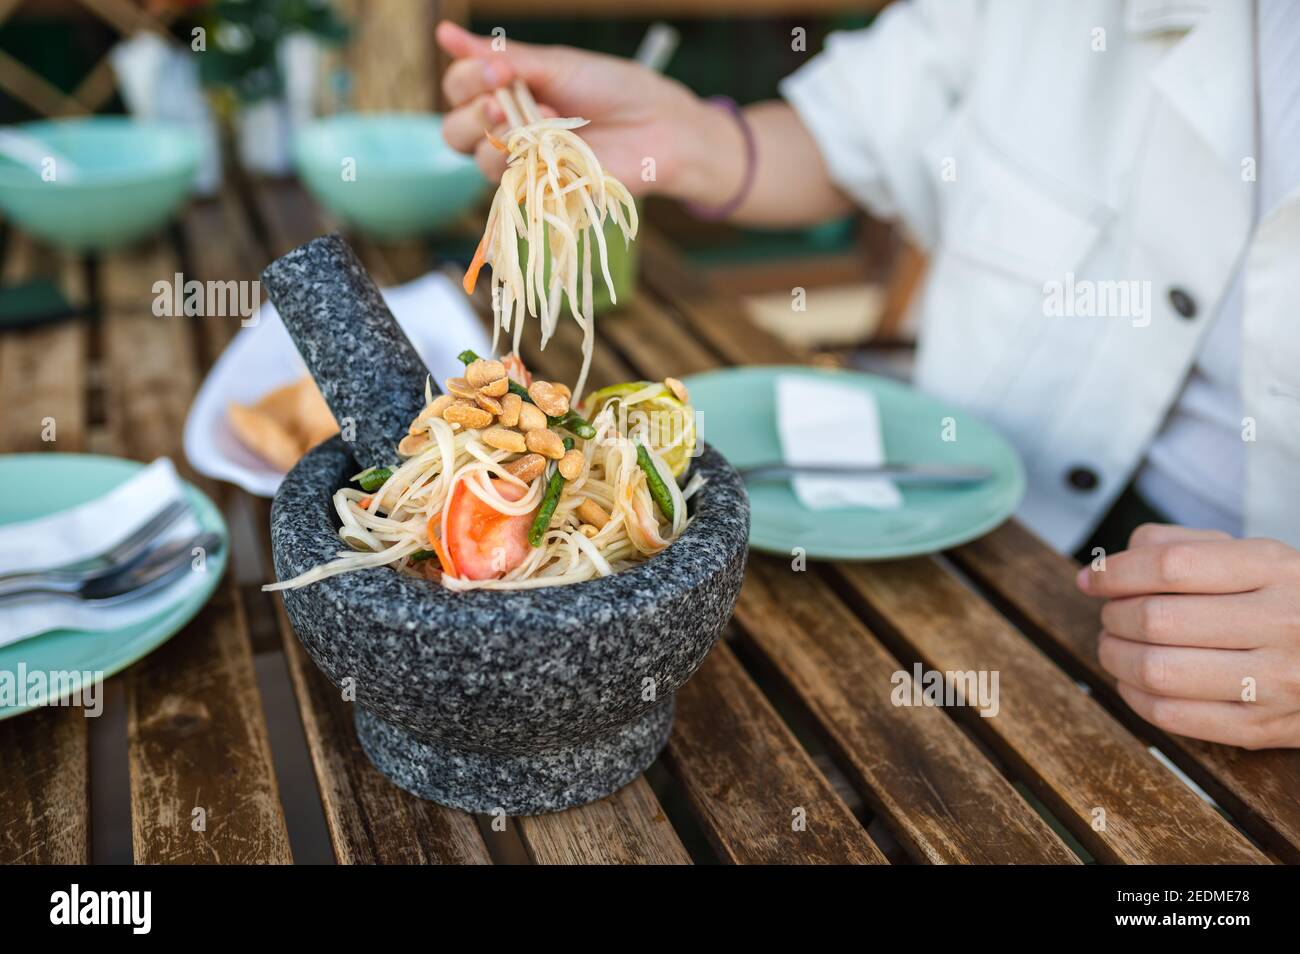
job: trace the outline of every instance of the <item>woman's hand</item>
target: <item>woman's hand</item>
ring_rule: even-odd
[[[484,139],[485,130],[500,138],[505,132],[505,117],[491,92],[522,77],[546,115],[577,116],[592,122],[580,132],[607,170],[636,195],[658,192],[683,197],[681,171],[686,160],[684,145],[691,142],[693,128],[718,129],[730,134],[743,158],[743,143],[733,125],[679,83],[659,75],[631,61],[561,46],[537,46],[504,37],[504,48],[494,51],[492,38],[477,36],[445,20],[437,28],[438,43],[455,59],[444,75],[443,88],[454,109],[444,118],[443,135],[456,150],[473,154],[490,182],[500,178],[505,158]]]
[[[1118,692],[1141,717],[1172,733],[1249,748],[1300,747],[1300,551],[1271,539],[1234,539],[1220,532],[1147,524],[1134,531],[1126,551],[1106,557],[1104,570],[1082,569],[1077,582],[1084,593],[1109,599],[1102,609],[1098,656],[1103,667],[1118,679]]]

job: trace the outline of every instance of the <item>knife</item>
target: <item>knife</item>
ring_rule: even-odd
[[[991,469],[977,466],[896,464],[875,466],[832,464],[788,464],[781,461],[738,468],[741,478],[747,482],[783,480],[798,476],[836,477],[851,480],[857,479],[886,478],[905,485],[960,485],[980,483],[992,477],[994,473]]]

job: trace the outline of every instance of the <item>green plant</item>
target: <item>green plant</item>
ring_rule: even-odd
[[[197,11],[196,24],[204,29],[205,47],[198,53],[201,84],[240,102],[248,103],[279,95],[284,88],[277,59],[277,50],[281,39],[293,33],[306,32],[331,45],[342,44],[348,37],[348,27],[337,15],[328,0],[213,0]]]

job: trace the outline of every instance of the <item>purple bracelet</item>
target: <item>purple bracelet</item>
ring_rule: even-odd
[[[752,130],[741,109],[733,98],[725,96],[712,96],[707,101],[723,108],[733,117],[740,127],[745,143],[745,169],[742,181],[735,195],[722,206],[710,207],[688,202],[685,206],[691,214],[698,218],[709,221],[720,221],[728,218],[736,212],[746,199],[753,185],[756,175],[757,153]]]

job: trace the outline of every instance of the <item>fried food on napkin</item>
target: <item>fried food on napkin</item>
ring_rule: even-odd
[[[251,405],[229,404],[227,411],[227,419],[237,438],[250,450],[265,461],[280,470],[288,471],[306,451],[337,432],[339,428],[323,397],[309,374],[294,382],[273,390]]]

